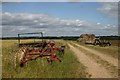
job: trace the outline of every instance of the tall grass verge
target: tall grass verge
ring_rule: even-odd
[[[69,47],[67,45],[64,41],[56,41],[56,46],[58,46],[65,45],[66,47],[64,56],[60,58],[63,61],[60,63],[56,61],[55,60],[52,64],[48,64],[46,60],[44,59],[46,58],[40,58],[35,61],[32,61],[28,62],[28,64],[23,67],[22,68],[18,66],[16,68],[14,65],[13,61],[14,61],[13,59],[15,54],[18,49],[17,41],[15,40],[3,40],[2,43],[3,43],[2,48],[2,56],[3,54],[2,63],[3,61],[2,68],[2,77],[5,78],[84,78],[88,75],[87,74],[85,70],[85,66],[84,66],[79,62],[77,60],[75,56],[72,51],[70,51]]]

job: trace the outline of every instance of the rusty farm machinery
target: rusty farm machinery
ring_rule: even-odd
[[[98,39],[95,39],[93,43],[91,44],[95,45],[99,45],[101,47],[111,46],[111,43],[107,41],[106,43],[106,41],[102,41]]]
[[[26,33],[18,34],[18,38],[19,50],[15,55],[15,60],[14,58],[15,62],[14,60],[15,64],[15,67],[18,63],[20,66],[21,67],[22,67],[27,63],[30,61],[37,60],[39,58],[46,58],[46,61],[49,63],[53,63],[51,62],[56,61],[61,62],[61,59],[60,59],[64,54],[64,52],[65,46],[56,47],[55,42],[50,40],[49,41],[45,40],[43,40],[43,36],[43,33],[41,32],[37,33]],[[41,41],[38,41],[36,43],[34,38],[34,42],[25,43],[21,43],[21,37],[19,36],[23,35],[27,35],[25,34],[37,34],[41,35],[41,38],[39,36],[38,39],[42,39]]]

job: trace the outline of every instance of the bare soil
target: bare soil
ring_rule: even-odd
[[[101,53],[95,50],[91,49],[88,48],[81,45],[79,45],[75,43],[72,43],[75,45],[81,48],[94,54],[97,55],[102,59],[107,61],[112,64],[118,68],[118,59],[116,59],[108,55],[104,54]]]
[[[86,56],[84,52],[83,54],[83,52],[78,49],[80,48],[75,47],[72,45],[68,43],[68,45],[70,48],[75,54],[78,59],[78,61],[82,63],[83,65],[87,67],[87,70],[88,72],[91,76],[91,78],[112,78],[115,76],[113,76],[103,67],[102,67],[92,59],[88,56],[87,55]],[[81,47],[90,51],[92,51],[92,52],[97,54],[97,53],[84,47],[85,46],[81,46]],[[111,60],[111,62],[112,62],[112,61]],[[113,63],[114,63],[114,62],[113,61]]]

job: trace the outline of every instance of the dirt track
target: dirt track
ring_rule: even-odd
[[[86,55],[84,55],[86,54],[82,52],[78,49],[80,48],[77,48],[72,45],[68,43],[68,45],[70,48],[75,54],[80,62],[87,67],[87,69],[88,73],[92,75],[91,78],[113,78],[113,76],[103,67],[102,67],[92,59],[90,58]],[[93,51],[88,49],[89,48],[87,48],[83,46],[79,46],[77,43],[76,45],[85,49],[91,52],[95,53],[97,53]],[[101,57],[102,57],[100,54],[98,55]],[[109,59],[108,57],[107,59]],[[73,44],[74,44],[74,43],[73,42]],[[111,57],[111,59],[112,59],[112,58]],[[112,62],[111,61],[111,63],[112,63]],[[114,62],[113,61],[113,63],[114,63]],[[115,63],[115,65],[116,65],[116,64]]]
[[[72,42],[73,44],[81,48],[94,54],[97,55],[102,59],[107,61],[112,64],[118,68],[118,59],[116,59],[108,55],[103,54],[95,50],[91,49],[88,48],[77,44]]]

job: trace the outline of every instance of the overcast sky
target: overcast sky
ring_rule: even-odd
[[[3,3],[2,6],[2,14],[2,35],[3,37],[12,36],[17,36],[18,33],[22,33],[27,32],[25,33],[32,32],[43,32],[45,36],[74,36],[72,35],[78,36],[83,33],[89,33],[99,35],[117,35],[118,33],[118,3],[116,2],[93,2],[78,2],[74,3],[62,2],[17,2],[15,3],[9,2],[7,3]]]

